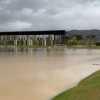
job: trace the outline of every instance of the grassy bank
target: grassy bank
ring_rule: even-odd
[[[71,46],[65,46],[68,48],[78,48],[81,49],[79,48],[88,49],[100,49],[100,46],[92,45],[93,46],[81,45],[75,45]]]
[[[52,100],[100,100],[100,71],[98,71],[96,72],[80,82],[77,86],[66,91],[53,98]]]

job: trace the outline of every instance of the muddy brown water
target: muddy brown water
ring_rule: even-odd
[[[100,66],[96,64],[100,64],[100,50],[96,49],[72,49],[62,48],[60,49],[34,49],[22,51],[8,51],[0,52],[0,100],[49,100],[54,96],[67,89],[75,85],[82,79],[94,72],[100,69]]]

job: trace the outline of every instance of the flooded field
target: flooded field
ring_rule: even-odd
[[[19,50],[0,50],[0,100],[49,100],[54,96],[63,91],[77,84],[80,80],[94,72],[99,69],[100,69],[100,50],[98,49],[74,49],[60,48],[56,48],[54,49],[39,49]]]

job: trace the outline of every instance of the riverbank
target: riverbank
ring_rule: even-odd
[[[83,49],[100,49],[100,46],[92,45],[93,46],[81,45],[75,45],[71,46],[67,46],[65,47],[70,48]]]
[[[52,99],[53,100],[99,100],[100,98],[100,71],[98,71],[96,72],[83,80],[75,87],[72,88],[60,94]]]

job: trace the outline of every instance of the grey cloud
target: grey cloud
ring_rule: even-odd
[[[46,5],[46,0],[16,0],[12,3],[14,4],[8,5],[8,7],[7,8],[11,10],[21,10],[23,8],[31,8],[37,11],[39,9],[40,9]]]
[[[99,25],[100,21],[99,22],[100,14],[99,15],[100,8],[100,1],[98,0],[0,0],[0,29],[1,31],[10,30],[26,29],[33,30],[51,29],[73,29],[78,28],[76,29],[94,28],[99,28],[100,24]],[[14,23],[15,25],[17,27],[14,27]],[[10,24],[11,24],[11,26],[7,25]],[[20,28],[17,28],[18,27]]]

